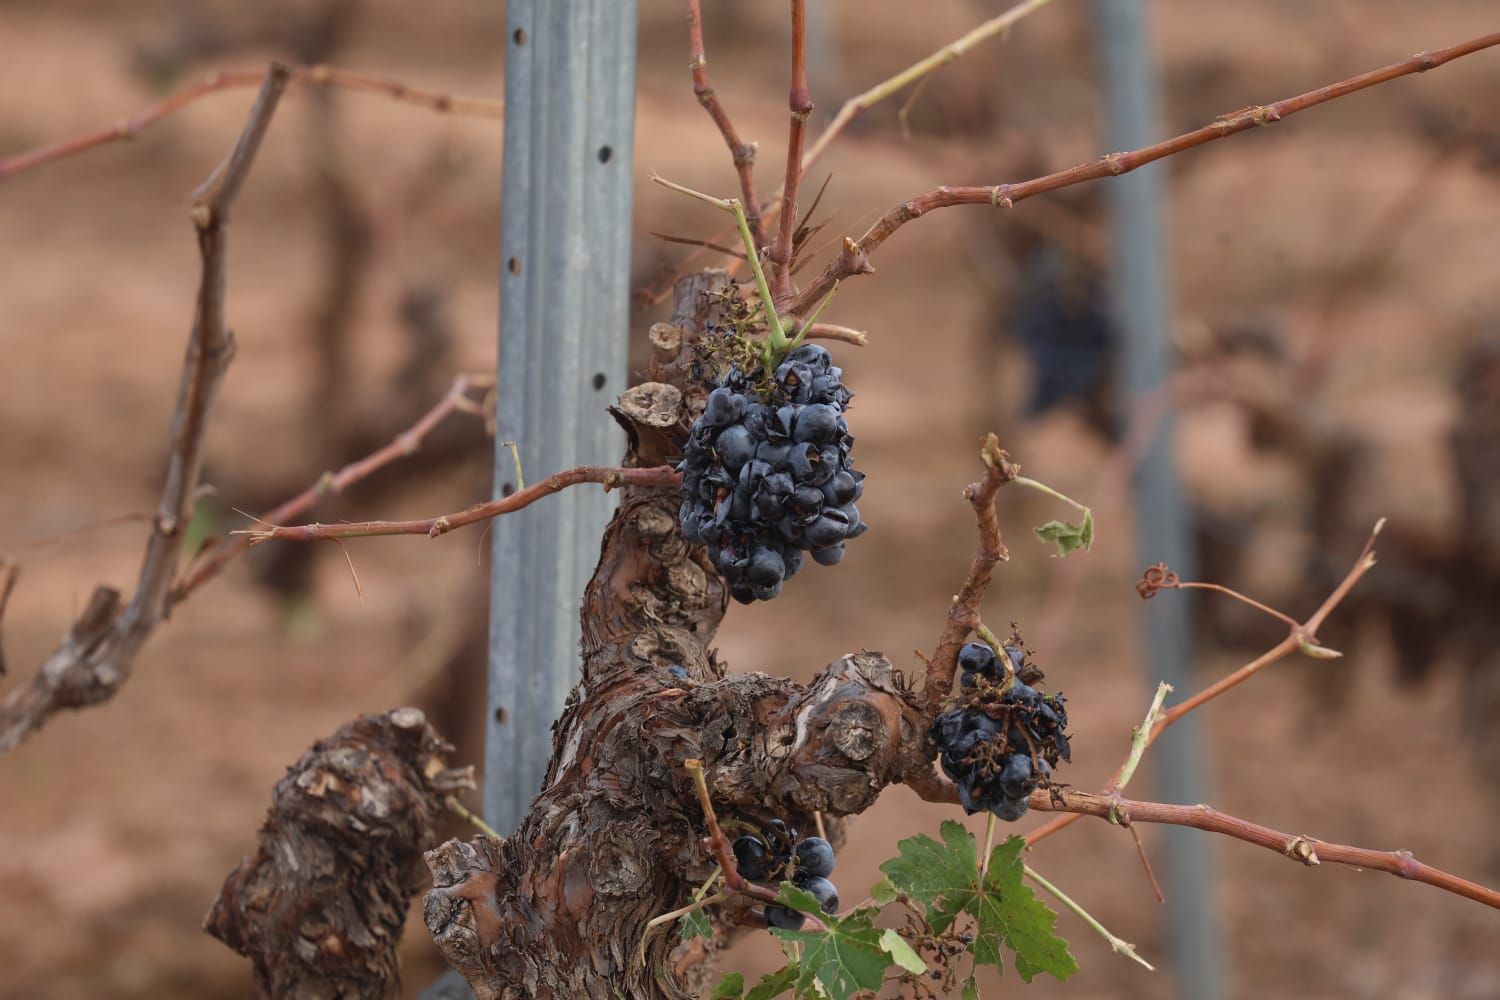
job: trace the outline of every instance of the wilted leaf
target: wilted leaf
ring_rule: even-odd
[[[928,966],[912,947],[896,930],[887,928],[881,935],[879,940],[880,946],[891,958],[894,963],[908,972],[919,975],[928,971]]]
[[[1086,551],[1090,549],[1094,538],[1094,522],[1091,510],[1085,510],[1079,523],[1052,520],[1039,527],[1033,529],[1040,541],[1056,543],[1058,549],[1054,556],[1061,557],[1079,549]]]

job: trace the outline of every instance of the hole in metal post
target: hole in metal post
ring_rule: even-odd
[[[510,257],[507,262],[507,268],[511,274],[520,274],[522,269],[520,260],[516,257]]]
[[[507,482],[503,484],[501,492],[503,496],[508,497],[515,493],[515,484]]]
[[[601,390],[605,387],[607,380],[606,375],[601,372],[595,374],[592,379],[592,385],[595,391]]]
[[[494,711],[494,719],[497,724],[505,724],[508,719],[508,713],[504,706],[497,706]]]
[[[513,34],[514,43],[518,46],[522,46],[526,43],[527,37],[525,30],[522,28],[517,28]]]
[[[610,146],[606,145],[600,147],[597,154],[598,159],[601,164],[606,164],[612,159],[613,151]]]

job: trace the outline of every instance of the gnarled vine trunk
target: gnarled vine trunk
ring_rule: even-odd
[[[447,796],[473,787],[472,768],[448,768],[444,756],[451,750],[414,707],[359,718],[313,746],[277,784],[256,854],[245,857],[224,883],[204,922],[205,930],[254,962],[256,996],[308,1000],[399,997],[402,983],[397,952],[410,902],[421,886],[419,857],[434,844]]]
[[[703,984],[706,943],[681,944],[673,931],[652,936],[640,961],[636,955],[649,920],[682,904],[712,871],[703,817],[683,760],[701,758],[716,806],[724,813],[763,821],[779,815],[810,830],[815,809],[832,818],[858,812],[870,805],[883,785],[931,766],[921,755],[924,709],[882,655],[865,652],[841,657],[807,686],[757,673],[728,676],[709,646],[727,607],[727,588],[703,549],[683,541],[678,524],[679,495],[671,490],[630,488],[604,535],[600,558],[583,604],[582,675],[554,732],[553,760],[540,795],[516,833],[506,841],[450,842],[427,856],[435,878],[424,909],[427,924],[450,963],[486,998],[677,998],[691,995]],[[694,364],[698,339],[715,328],[727,296],[737,294],[722,271],[687,276],[678,285],[674,321],[653,327],[651,380],[626,392],[613,411],[629,433],[626,465],[652,466],[673,460],[706,393]],[[731,924],[750,916],[733,901],[719,917]],[[668,669],[676,664],[688,673],[685,682]]]

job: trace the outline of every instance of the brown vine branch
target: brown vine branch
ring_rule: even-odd
[[[1220,834],[1270,849],[1310,867],[1325,861],[1360,868],[1374,869],[1442,889],[1495,908],[1500,908],[1500,892],[1496,891],[1418,861],[1409,851],[1386,852],[1332,843],[1302,835],[1290,835],[1230,815],[1205,805],[1178,805],[1122,799],[1116,796],[1092,794],[1071,789],[1042,790],[1033,793],[1029,805],[1039,811],[1068,812],[1071,818],[1090,816],[1108,819],[1114,813],[1120,825],[1144,822],[1184,826]]]
[[[758,248],[765,245],[764,223],[760,204],[755,187],[754,172],[757,144],[743,140],[720,102],[709,80],[702,27],[700,0],[689,0],[687,17],[690,37],[690,68],[694,91],[698,101],[717,126],[730,152],[737,172],[749,227]]]
[[[806,335],[807,339],[817,339],[837,341],[855,346],[868,346],[868,334],[863,331],[840,325],[822,322],[812,324],[808,327]]]
[[[608,490],[621,487],[674,488],[680,487],[681,475],[672,467],[625,468],[584,466],[560,472],[506,497],[476,504],[462,511],[419,520],[354,522],[337,524],[275,525],[262,529],[247,529],[233,534],[248,537],[252,545],[275,539],[304,542],[343,538],[417,534],[435,537],[466,526],[519,510],[542,498],[579,484],[598,483]]]
[[[775,904],[779,894],[775,891],[747,880],[740,874],[728,840],[718,822],[701,761],[696,759],[688,759],[682,763],[692,776],[697,794],[709,831],[709,847],[722,871],[726,886],[731,890],[769,904]],[[817,917],[811,914],[803,914],[805,926],[810,923],[815,930],[827,931],[827,926]]]
[[[938,70],[952,63],[981,43],[1005,32],[1020,20],[1047,4],[1051,0],[1026,0],[977,26],[959,38],[844,103],[828,127],[811,146],[801,163],[804,174],[843,131],[858,117],[875,105],[899,92],[911,84],[923,81]]]
[[[958,39],[845,103],[829,126],[802,158],[801,172],[804,176],[815,161],[860,114],[914,82],[922,80],[940,68],[951,63],[982,42],[1003,33],[1022,18],[1046,4],[1051,0],[1026,0],[1009,10],[981,24]],[[657,287],[637,294],[644,302],[655,304],[670,295],[676,282],[705,250],[727,251],[715,241],[704,241],[685,260],[682,266]],[[756,203],[752,191],[742,183],[748,213],[752,211],[758,245],[764,245],[763,229],[766,219],[776,217],[781,208],[784,185],[764,207]],[[724,136],[733,154],[741,146],[737,134]],[[697,3],[693,0],[690,11],[690,26]],[[754,143],[748,145],[753,157]],[[736,250],[731,256],[740,256]]]
[[[255,520],[277,525],[299,517],[312,508],[326,495],[340,493],[389,465],[415,453],[429,434],[455,411],[478,412],[469,392],[474,388],[490,388],[494,382],[493,376],[465,374],[456,378],[443,398],[409,428],[394,437],[390,443],[367,456],[334,472],[326,472],[304,491]],[[229,562],[253,546],[255,538],[245,535],[238,535],[209,550],[210,555],[193,565],[172,590],[170,600],[174,604],[186,598],[204,584],[218,576]]]
[[[987,205],[1006,209],[1025,199],[1080,183],[1118,175],[1197,146],[1283,120],[1292,114],[1404,76],[1426,71],[1500,43],[1500,31],[1440,49],[1415,54],[1405,60],[1268,105],[1253,106],[1223,115],[1209,124],[1158,143],[1129,152],[1113,153],[1067,169],[1019,183],[988,186],[941,186],[888,210],[855,244],[859,257],[866,257],[906,223],[918,219],[932,210],[960,205]],[[852,254],[843,253],[830,262],[812,283],[798,294],[786,311],[796,314],[822,298],[839,279],[861,272],[847,268]]]
[[[713,251],[738,260],[746,260],[745,251],[718,242],[690,237],[685,237],[653,231],[649,235],[666,242],[697,247]],[[749,217],[747,212],[747,224]]]
[[[169,437],[170,455],[162,496],[143,558],[136,593],[127,608],[119,609],[120,594],[109,587],[97,587],[86,609],[28,686],[13,691],[0,702],[0,753],[13,748],[63,708],[79,708],[109,700],[128,678],[135,656],[170,609],[170,592],[198,485],[203,438],[212,403],[233,354],[233,341],[224,317],[228,218],[233,202],[246,179],[291,73],[287,66],[271,64],[246,125],[229,156],[196,192],[191,212],[202,258],[202,274]]]
[[[959,38],[844,103],[826,130],[821,134],[802,158],[801,170],[804,175],[833,142],[857,118],[872,107],[914,83],[924,83],[931,74],[953,62],[984,41],[1002,34],[1026,16],[1046,5],[1051,0],[1025,0],[1008,10],[982,23]],[[774,216],[781,210],[783,188],[767,209],[767,216]]]
[[[1316,631],[1354,586],[1375,564],[1373,546],[1384,524],[1383,520],[1377,523],[1355,563],[1336,588],[1306,621],[1294,625],[1285,639],[1260,656],[1178,704],[1160,713],[1138,751],[1133,740],[1131,755],[1105,786],[1103,794],[1112,795],[1117,791],[1130,763],[1148,748],[1169,728],[1185,715],[1244,682],[1266,667],[1310,646],[1316,647]],[[1032,845],[1076,822],[1078,817],[1071,815],[1056,819],[1030,832],[1026,837],[1028,845]]]
[[[258,71],[215,71],[111,126],[0,159],[0,180],[28,169],[76,155],[109,143],[133,139],[148,127],[205,96],[223,91],[262,85],[268,74]],[[401,82],[325,65],[313,65],[288,70],[290,81],[309,85],[337,87],[377,95],[447,113],[486,117],[500,117],[503,113],[503,101],[418,90]]]
[[[777,299],[788,298],[791,294],[792,263],[797,222],[797,196],[802,175],[802,154],[807,122],[814,107],[809,90],[806,59],[805,0],[790,0],[791,26],[791,84],[788,101],[790,113],[786,167],[777,240],[769,256],[775,268],[774,289]],[[811,301],[810,307],[823,300],[823,295]]]
[[[1139,831],[1132,825],[1130,829],[1138,856],[1153,893],[1158,903],[1164,904],[1166,900],[1147,853]]]
[[[935,715],[952,690],[958,651],[981,620],[979,607],[990,582],[995,564],[1010,557],[1001,537],[995,503],[999,487],[1019,475],[1019,468],[999,446],[996,435],[988,434],[983,444],[980,456],[986,467],[985,478],[967,487],[963,494],[975,511],[979,538],[978,549],[968,574],[958,594],[954,597],[935,651],[928,661],[922,697],[929,716]]]
[[[699,802],[709,832],[708,847],[722,871],[725,884],[730,890],[748,895],[766,902],[775,902],[777,893],[747,880],[740,874],[728,840],[719,824],[702,766],[702,762],[696,758],[683,761],[683,766],[692,777]]]

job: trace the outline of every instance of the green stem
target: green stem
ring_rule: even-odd
[[[512,440],[502,441],[502,445],[507,448],[511,452],[514,464],[517,480],[516,487],[517,491],[525,489],[525,483],[517,443]]]
[[[1130,753],[1120,772],[1120,776],[1115,785],[1115,791],[1123,790],[1130,780],[1151,740],[1151,734],[1157,720],[1160,716],[1163,707],[1165,696],[1173,690],[1172,686],[1165,682],[1160,682],[1152,702],[1141,725],[1133,730]]]
[[[767,360],[768,367],[786,353],[789,343],[775,308],[773,298],[760,259],[759,250],[755,245],[742,204],[736,199],[728,199],[728,206],[734,217],[747,253],[747,257],[755,279],[759,296],[766,314],[769,352]]]
[[[473,825],[487,836],[493,839],[503,841],[503,837],[480,817],[471,811],[455,798],[450,798],[446,801],[449,809]]]
[[[801,324],[798,332],[787,348],[788,352],[800,347],[815,322],[816,323],[830,303],[838,289],[838,285],[836,281],[829,292],[818,304],[811,315]]]
[[[1076,902],[1043,877],[1028,865],[1023,865],[1024,873],[1040,887],[1080,918],[1108,942],[1115,953],[1125,955],[1152,972],[1155,968],[1137,954],[1132,945],[1112,933]]]
[[[976,633],[994,652],[1006,675],[1005,683],[1002,689],[1008,688],[1015,681],[1015,671],[1014,666],[1002,643],[992,630],[981,622],[975,628]]]
[[[980,864],[979,881],[982,887],[986,876],[991,853],[996,822],[995,813],[988,813],[987,817],[984,847],[982,852]]]
[[[651,180],[669,189],[712,205],[730,213],[734,216],[757,287],[757,291],[765,311],[768,336],[765,360],[768,369],[785,354],[790,343],[775,308],[774,301],[760,261],[760,253],[749,227],[742,203],[737,199],[720,199],[654,175]]]
[[[1090,508],[1045,484],[1027,477],[1017,477],[1011,481],[1018,485],[1025,486],[1044,493],[1065,502],[1081,512],[1089,513]]]

